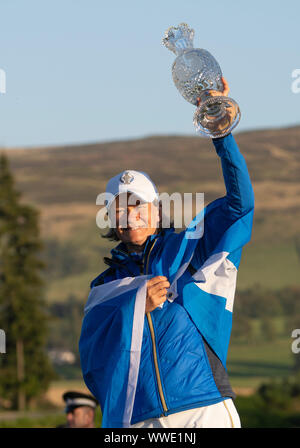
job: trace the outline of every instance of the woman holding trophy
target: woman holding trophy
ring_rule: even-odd
[[[219,428],[240,427],[240,420],[234,404],[235,395],[230,385],[226,368],[226,361],[232,323],[232,314],[237,274],[243,247],[251,238],[254,203],[254,195],[245,161],[230,131],[237,125],[240,114],[237,104],[228,97],[229,86],[215,65],[211,68],[209,54],[205,53],[206,78],[202,77],[203,66],[191,43],[193,32],[184,24],[168,29],[164,39],[166,46],[176,51],[180,59],[173,66],[173,78],[176,85],[188,100],[197,106],[194,122],[199,133],[211,137],[217,156],[221,159],[226,195],[209,204],[183,232],[176,233],[173,228],[163,228],[157,189],[147,174],[131,170],[120,173],[108,181],[106,190],[107,198],[106,206],[109,217],[115,219],[115,226],[110,229],[109,236],[120,243],[111,251],[112,257],[104,259],[110,267],[94,279],[86,306],[79,346],[83,376],[87,386],[100,403],[102,411],[102,427],[159,428]],[[192,236],[202,226],[204,232],[197,238]]]

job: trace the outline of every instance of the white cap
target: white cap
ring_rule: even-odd
[[[142,201],[147,202],[152,202],[156,199],[158,199],[158,192],[155,185],[150,178],[146,173],[132,170],[126,170],[110,179],[107,184],[106,191],[107,198],[105,202],[106,208],[108,209],[114,200],[119,194],[124,193],[132,193],[139,197]]]

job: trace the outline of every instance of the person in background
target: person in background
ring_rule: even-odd
[[[69,391],[63,394],[63,399],[66,404],[65,410],[67,418],[67,422],[64,424],[57,427],[59,428],[95,428],[94,419],[95,421],[95,413],[98,402],[93,396],[79,392],[73,391]]]

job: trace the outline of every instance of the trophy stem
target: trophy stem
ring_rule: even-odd
[[[240,116],[241,116],[238,104],[231,98],[224,96],[210,96],[209,91],[203,91],[200,96],[200,105],[196,110],[193,121],[196,128],[196,131],[202,135],[213,138],[219,138],[227,135],[236,127],[240,120]]]

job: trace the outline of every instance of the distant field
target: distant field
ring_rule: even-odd
[[[13,416],[6,413],[4,416],[0,416],[0,428],[55,428],[60,425],[65,424],[66,420],[65,415],[61,412],[56,411],[51,413],[43,411],[45,412],[34,413],[28,412],[20,415],[16,413]]]
[[[66,423],[66,415],[64,412],[63,407],[61,410],[51,411],[38,411],[30,412],[30,411],[19,413],[0,413],[0,428],[55,428],[58,426]],[[100,429],[101,425],[101,414],[99,406],[96,411],[95,420],[95,427]]]
[[[291,354],[291,340],[287,338],[268,343],[235,345],[230,345],[227,365],[228,371],[232,386],[237,395],[237,401],[236,405],[238,409],[244,426],[256,426],[260,426],[259,419],[255,405],[255,400],[252,404],[251,396],[262,382],[266,383],[273,379],[277,379],[285,377],[291,374],[292,361]],[[47,392],[46,397],[49,402],[58,409],[56,410],[39,410],[24,413],[8,412],[0,412],[0,428],[15,428],[19,427],[38,428],[53,428],[65,422],[64,405],[62,398],[62,394],[67,390],[74,390],[88,392],[83,380],[62,380],[53,382]],[[98,407],[95,420],[97,428],[101,426],[101,414]],[[281,421],[272,421],[277,426],[281,427]],[[297,417],[299,422],[299,414]]]
[[[291,350],[291,338],[284,336],[269,342],[257,341],[241,344],[232,341],[229,348],[227,366],[231,384],[238,397],[237,404],[241,417],[247,426],[255,422],[255,426],[260,426],[259,417],[257,413],[255,401],[252,403],[251,398],[260,384],[267,383],[271,380],[285,378],[291,375],[292,371],[293,362]],[[88,392],[82,377],[75,380],[60,380],[52,382],[44,398],[48,401],[51,407],[48,411],[45,406],[43,410],[28,411],[24,413],[8,412],[0,412],[0,428],[7,427],[32,427],[36,428],[41,427],[54,427],[65,422],[64,405],[62,398],[63,393],[69,390]],[[284,323],[281,317],[273,319],[279,334],[284,334]],[[96,425],[100,427],[101,417],[99,407],[96,416]],[[260,323],[257,319],[254,326],[259,328]],[[277,421],[276,425],[280,427],[281,423]]]
[[[273,342],[236,345],[231,344],[229,348],[227,367],[232,386],[238,388],[257,388],[263,382],[267,382],[272,378],[282,378],[291,375],[293,363],[291,348],[292,339],[288,338],[277,340]]]
[[[282,378],[291,375],[293,363],[291,348],[292,339],[285,336],[273,341],[265,342],[261,341],[242,344],[231,342],[229,347],[227,363],[227,368],[232,387],[239,389],[243,395],[246,390],[253,390],[263,382],[267,382],[272,378]],[[59,406],[62,404],[61,397],[63,392],[68,389],[87,391],[85,384],[82,378],[77,380],[60,380],[53,382],[46,396],[53,404]],[[279,317],[277,326],[281,328],[282,324]]]
[[[251,288],[258,283],[267,288],[275,290],[291,285],[300,285],[300,263],[294,245],[292,241],[282,242],[278,241],[277,243],[262,244],[256,243],[251,243],[245,246],[238,275],[238,288],[241,289]]]
[[[293,363],[293,356],[291,350],[292,339],[283,331],[283,322],[281,318],[275,318],[273,321],[277,327],[278,333],[284,335],[279,338],[266,342],[262,340],[254,340],[248,343],[238,343],[232,340],[229,347],[227,362],[227,368],[230,380],[233,387],[239,390],[244,389],[249,389],[253,390],[263,382],[268,382],[270,378],[282,378],[291,375]],[[80,370],[77,371],[79,375],[78,379],[72,380],[65,379],[52,382],[50,388],[47,393],[46,398],[50,400],[53,405],[62,406],[63,403],[61,398],[64,391],[68,389],[87,391],[85,384],[81,376]],[[259,321],[257,321],[255,326],[259,326]]]
[[[47,274],[46,295],[48,302],[63,301],[72,293],[81,301],[85,302],[90,280],[105,268],[102,258],[114,245],[98,237],[100,232],[94,221],[99,208],[96,204],[97,195],[104,191],[108,179],[125,169],[133,169],[145,171],[153,178],[160,192],[204,192],[205,204],[225,194],[225,190],[220,161],[214,150],[211,141],[194,136],[154,136],[146,138],[124,141],[32,149],[28,152],[22,148],[6,151],[17,186],[25,200],[39,208],[41,219],[41,234],[44,239],[50,238],[62,242],[68,241],[75,250],[73,259],[85,257],[86,265],[78,272],[53,278]],[[300,266],[295,249],[295,238],[299,238],[300,206],[300,154],[299,149],[300,125],[288,128],[235,133],[235,138],[246,160],[255,193],[255,209],[252,242],[245,248],[238,278],[238,288],[244,289],[258,282],[268,288],[276,289],[300,282]]]
[[[299,247],[297,254],[296,244],[300,236],[299,228],[300,216],[300,211],[296,210],[294,212],[290,211],[281,212],[267,211],[255,213],[252,240],[244,247],[238,277],[238,282],[237,286],[240,290],[252,287],[256,284],[260,284],[266,288],[275,290],[287,286],[300,284],[300,264]],[[58,301],[64,301],[69,293],[74,294],[80,301],[85,302],[89,287],[90,281],[107,267],[103,262],[103,256],[110,256],[110,251],[117,243],[103,239],[100,235],[106,233],[97,228],[94,218],[90,218],[84,225],[77,225],[64,241],[69,241],[75,251],[75,257],[86,257],[87,263],[79,273],[54,279],[47,283],[47,298],[49,302]]]
[[[244,249],[239,270],[237,288],[240,290],[253,287],[257,284],[260,284],[266,288],[276,290],[291,285],[300,285],[300,265],[293,241],[279,242],[275,243],[269,243],[265,244],[256,242],[248,244]],[[80,273],[62,278],[55,279],[47,283],[47,288],[46,293],[48,302],[59,301],[65,301],[69,293],[76,296],[79,301],[85,303],[89,290],[90,281],[107,267],[103,262],[102,257],[110,255],[110,249],[114,247],[114,243],[103,242],[100,238],[96,238],[96,243],[92,242],[95,238],[91,237],[90,249],[90,256],[88,255],[89,264],[86,269]]]

